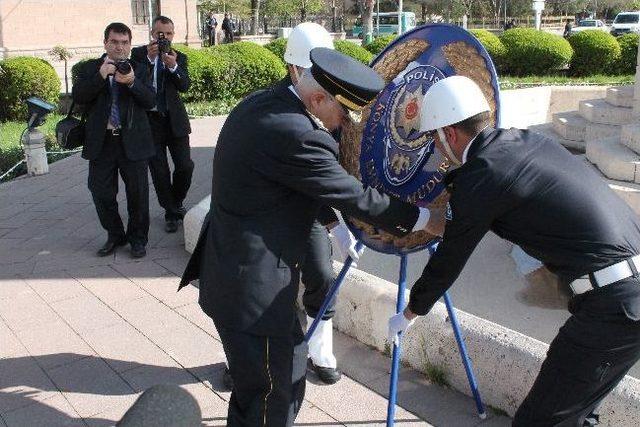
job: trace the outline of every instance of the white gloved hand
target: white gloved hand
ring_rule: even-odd
[[[338,225],[331,229],[331,233],[335,238],[338,244],[337,247],[339,251],[339,257],[344,261],[349,255],[353,261],[352,266],[355,267],[355,263],[359,260],[359,256],[364,252],[364,246],[361,247],[360,250],[356,250],[357,241],[348,228],[341,220]]]
[[[406,318],[404,314],[404,309],[401,312],[394,315],[389,318],[388,325],[388,336],[389,342],[398,346],[399,344],[399,340],[398,333],[403,332],[411,326],[414,322],[415,318],[410,320]]]

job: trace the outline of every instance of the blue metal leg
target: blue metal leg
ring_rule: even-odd
[[[466,373],[471,390],[474,397],[479,417],[482,419],[486,419],[486,411],[481,398],[471,364],[461,332],[459,324],[453,308],[448,292],[445,292],[444,297],[446,307],[451,320],[452,326]]]
[[[395,411],[397,392],[397,386],[399,370],[399,366],[401,351],[401,347],[402,333],[398,333],[398,345],[393,344],[391,373],[387,417],[387,426],[389,427],[394,425],[395,417]],[[407,259],[407,255],[402,255],[400,268],[396,309],[396,314],[403,310],[405,305],[404,296],[406,285]]]
[[[309,327],[305,336],[305,340],[307,343],[315,331],[319,322],[321,321],[325,314],[329,305],[333,299],[343,282],[353,262],[352,258],[349,255],[344,262],[343,267],[335,280],[313,322],[310,327]],[[357,242],[356,247],[356,251],[360,251],[363,245],[361,242]]]

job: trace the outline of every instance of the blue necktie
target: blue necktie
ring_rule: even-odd
[[[164,113],[166,112],[166,107],[164,89],[163,85],[164,83],[164,72],[165,68],[164,64],[159,55],[158,54],[157,60],[157,64],[156,68],[157,72],[156,79],[156,107],[159,112]]]
[[[120,128],[120,119],[118,102],[119,94],[119,90],[118,83],[113,79],[111,86],[112,101],[109,120],[112,126],[116,129]]]

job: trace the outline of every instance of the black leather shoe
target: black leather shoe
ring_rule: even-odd
[[[131,243],[131,256],[134,258],[141,258],[145,256],[146,256],[146,249],[144,245],[139,243]]]
[[[97,251],[97,256],[102,257],[107,256],[113,253],[117,247],[122,246],[126,244],[126,238],[121,238],[120,240],[108,239],[106,243]]]
[[[323,367],[315,365],[311,359],[309,359],[309,364],[310,362],[311,367],[321,381],[326,384],[334,384],[341,379],[341,371],[336,368]]]
[[[165,221],[165,231],[168,233],[175,233],[178,229],[178,220],[170,219],[169,219]]]
[[[183,207],[185,206],[180,205],[177,210],[178,214],[180,215],[181,219],[183,219],[187,212],[186,208]]]
[[[223,384],[226,389],[230,391],[233,390],[234,382],[229,370],[229,368],[225,366],[223,374]]]

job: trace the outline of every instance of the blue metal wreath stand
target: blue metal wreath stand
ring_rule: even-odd
[[[476,407],[480,418],[486,418],[486,411],[481,398],[473,370],[455,312],[449,294],[445,291],[444,300],[452,326],[471,391],[475,400]],[[399,335],[398,345],[393,344],[390,383],[386,426],[394,426],[397,390],[402,334]],[[319,322],[323,317],[330,303],[341,286],[353,262],[350,256],[345,260],[343,267],[329,291],[319,311],[304,337],[307,342],[313,334]],[[396,313],[400,312],[405,306],[404,296],[405,298],[407,264],[407,255],[402,253],[401,257],[396,305]],[[438,241],[426,247],[431,257],[437,248]],[[357,252],[364,246],[359,240],[356,247]]]

